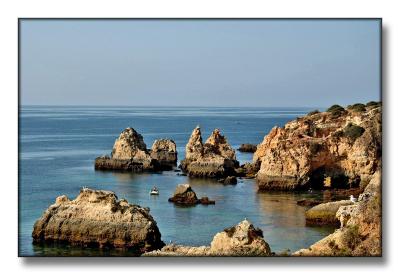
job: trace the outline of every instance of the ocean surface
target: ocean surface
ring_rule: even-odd
[[[31,235],[34,223],[55,200],[57,196],[64,194],[74,199],[83,185],[96,189],[113,190],[119,198],[126,198],[129,202],[150,208],[150,214],[156,219],[164,242],[191,245],[209,245],[214,235],[226,228],[234,225],[246,218],[263,230],[265,239],[269,244],[273,252],[280,252],[288,249],[294,251],[308,246],[334,231],[332,227],[306,227],[304,218],[305,208],[296,204],[297,200],[304,198],[318,198],[323,195],[317,192],[309,193],[259,192],[253,179],[240,179],[237,185],[225,186],[210,179],[191,179],[172,172],[136,174],[94,171],[94,159],[98,156],[110,153],[115,140],[123,129],[132,127],[142,134],[149,149],[155,139],[164,138],[174,139],[177,145],[179,161],[183,159],[185,147],[192,131],[197,125],[201,126],[204,141],[214,128],[219,128],[236,150],[243,143],[259,144],[265,135],[276,125],[282,126],[287,122],[305,114],[311,110],[310,108],[215,108],[193,107],[113,107],[22,106],[20,110],[19,141],[19,256],[52,256],[57,255],[70,256],[130,256],[129,251],[77,248],[65,246],[49,246],[33,245]],[[188,207],[180,207],[168,202],[168,198],[172,196],[176,185],[189,182],[199,197],[206,196],[216,201],[216,205]],[[252,154],[236,152],[241,164],[252,159]],[[160,196],[149,196],[149,190],[156,185],[160,191]]]

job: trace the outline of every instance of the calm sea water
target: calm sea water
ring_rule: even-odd
[[[277,252],[289,249],[293,251],[308,246],[332,232],[334,228],[306,227],[304,217],[305,208],[296,205],[296,201],[305,197],[317,197],[322,194],[294,193],[258,193],[254,180],[240,180],[236,186],[225,186],[217,183],[213,180],[193,179],[176,175],[176,171],[151,174],[133,174],[95,171],[93,165],[95,157],[110,153],[114,142],[121,131],[127,127],[132,127],[142,134],[148,147],[151,147],[153,140],[161,138],[171,138],[177,143],[179,161],[183,159],[185,146],[195,125],[201,125],[204,141],[214,128],[220,128],[232,146],[236,149],[242,143],[260,143],[265,135],[275,125],[283,126],[287,122],[310,111],[310,108],[231,108],[137,107],[42,107],[22,106],[20,114],[19,218],[19,251],[21,256],[48,255],[130,255],[127,251],[72,248],[62,246],[48,247],[33,245],[31,235],[33,224],[50,204],[54,203],[56,197],[64,194],[74,199],[82,186],[113,191],[121,198],[125,198],[130,202],[151,208],[150,212],[157,222],[164,241],[188,245],[208,245],[216,233],[246,218],[263,230],[265,239],[270,245],[272,250]],[[207,196],[216,201],[216,205],[189,207],[181,207],[175,206],[167,201],[179,183],[190,183],[198,196]],[[252,154],[236,152],[240,163],[252,160]],[[160,191],[160,196],[149,196],[149,190],[156,185]]]

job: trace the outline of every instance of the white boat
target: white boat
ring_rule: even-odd
[[[159,195],[159,190],[157,188],[153,188],[150,192],[150,195]]]

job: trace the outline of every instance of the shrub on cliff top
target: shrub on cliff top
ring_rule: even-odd
[[[359,103],[355,103],[357,104],[349,105],[347,108],[350,110],[357,112],[364,112],[366,111],[365,106],[366,105]]]
[[[341,106],[336,104],[334,106],[333,104],[330,108],[326,109],[328,110],[326,111],[330,113],[332,118],[337,118],[339,117],[347,111]]]
[[[349,138],[353,141],[354,141],[364,133],[365,129],[362,127],[355,125],[354,125],[351,123],[349,123],[343,130],[343,132],[344,136]]]
[[[327,112],[332,112],[330,113],[337,111],[345,111],[345,109],[341,106],[336,104],[334,105],[333,105],[327,109]]]
[[[382,104],[380,103],[382,102],[371,101],[369,102],[364,106],[369,107],[376,107]]]
[[[309,116],[320,113],[319,110],[314,110],[312,111],[307,114]]]

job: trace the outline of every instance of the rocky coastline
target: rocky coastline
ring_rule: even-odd
[[[263,233],[261,229],[255,227],[251,222],[244,220],[235,226],[225,229],[221,232],[216,234],[211,242],[210,246],[193,247],[180,245],[170,244],[165,246],[161,249],[146,253],[142,256],[152,257],[157,256],[229,256],[234,256],[238,257],[271,256],[273,255],[267,242],[263,238]]]
[[[253,163],[260,163],[260,168],[257,174],[256,179],[260,190],[284,190],[288,191],[301,189],[348,188],[354,187],[363,189],[370,180],[375,172],[381,170],[381,152],[382,148],[381,125],[381,104],[365,105],[361,104],[362,108],[350,106],[345,109],[337,105],[332,106],[325,112],[312,112],[305,116],[289,122],[283,127],[274,127],[258,146],[253,158]]]
[[[283,127],[274,127],[258,145],[242,144],[239,150],[243,152],[254,152],[252,163],[239,164],[234,150],[219,129],[215,129],[203,144],[200,126],[194,129],[186,146],[185,157],[179,164],[184,176],[212,178],[223,184],[237,184],[237,177],[255,178],[260,191],[326,190],[332,192],[332,198],[325,200],[300,200],[297,204],[308,208],[304,218],[307,225],[319,226],[329,224],[338,227],[335,232],[307,248],[294,252],[291,256],[380,256],[382,252],[381,243],[381,196],[382,106],[378,104],[356,104],[343,108],[335,104],[325,112],[314,111],[305,116],[289,122]],[[145,256],[273,256],[269,245],[263,238],[263,232],[246,220],[215,235],[209,246],[193,247],[173,244],[165,245],[161,239],[161,234],[148,208],[130,204],[125,200],[119,200],[114,192],[84,188],[74,200],[61,195],[34,225],[32,236],[34,243],[63,242],[86,247],[132,248]],[[154,141],[151,149],[147,149],[142,136],[132,128],[127,128],[117,137],[110,155],[95,158],[95,170],[115,170],[131,172],[154,172],[174,169],[177,164],[177,149],[174,140],[162,139]],[[179,184],[168,201],[181,206],[212,205],[216,202],[206,197],[199,198],[189,184]],[[354,200],[336,200],[335,192],[354,196]]]

